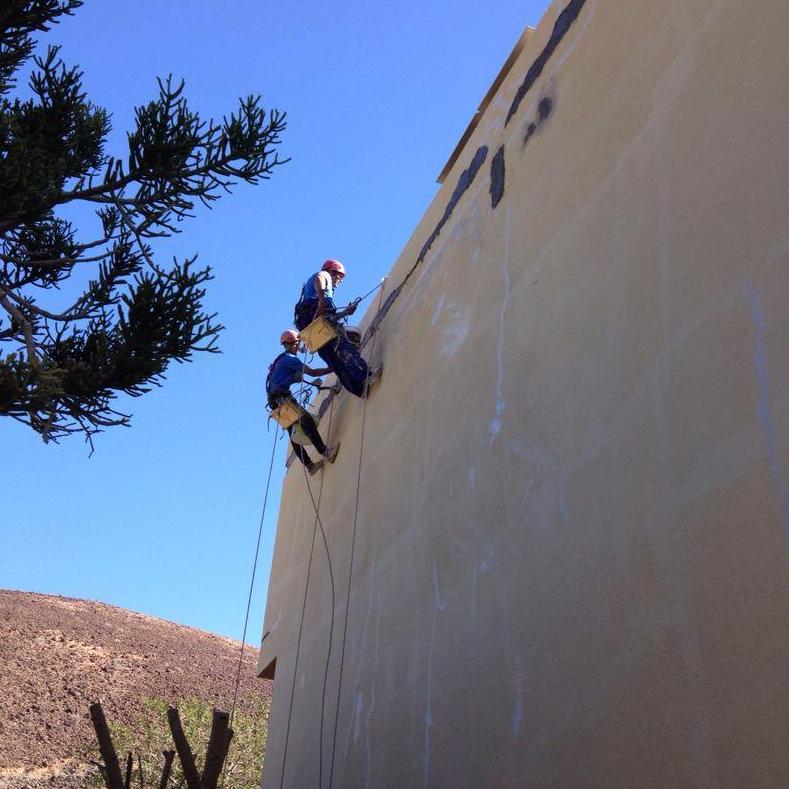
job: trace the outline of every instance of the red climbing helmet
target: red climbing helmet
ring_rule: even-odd
[[[281,335],[280,342],[283,344],[294,342],[299,342],[300,336],[298,332],[292,329],[284,331]]]
[[[335,259],[327,259],[322,266],[323,271],[333,272],[338,274],[342,277],[344,277],[346,272],[343,264],[339,261]]]

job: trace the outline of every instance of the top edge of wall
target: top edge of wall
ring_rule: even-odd
[[[438,184],[442,184],[458,159],[490,103],[534,32],[536,27],[527,26],[522,33],[479,105],[477,109],[437,179]]]

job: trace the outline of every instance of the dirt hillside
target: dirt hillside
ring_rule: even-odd
[[[0,786],[38,786],[60,771],[71,772],[95,740],[88,712],[89,704],[100,699],[109,720],[130,723],[144,697],[161,698],[171,701],[195,696],[225,710],[231,705],[240,644],[216,635],[100,603],[39,594],[0,590]],[[271,695],[271,682],[256,678],[257,650],[246,648],[238,706],[242,710]]]

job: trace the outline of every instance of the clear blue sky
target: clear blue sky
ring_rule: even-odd
[[[525,26],[538,22],[549,1],[403,0],[397,3],[239,0],[231,4],[194,0],[89,0],[83,8],[40,40],[61,45],[64,60],[82,66],[90,99],[112,112],[114,128],[110,152],[122,154],[134,107],[154,97],[157,74],[184,76],[191,106],[218,117],[232,109],[236,97],[258,91],[266,104],[289,112],[281,153],[293,157],[268,183],[239,189],[183,226],[183,234],[154,248],[162,256],[198,254],[216,270],[207,301],[227,328],[221,339],[222,356],[198,355],[192,365],[172,366],[164,387],[138,399],[118,402],[134,415],[131,429],[115,429],[98,436],[93,457],[79,436],[46,447],[34,433],[9,419],[0,421],[0,587],[94,599],[239,638],[273,433],[267,431],[262,387],[268,363],[279,350],[278,333],[289,325],[299,285],[327,256],[343,259],[350,272],[340,292],[344,300],[368,291],[393,264],[437,189],[435,180],[480,101]],[[259,642],[284,463],[284,441],[278,449],[248,640]]]

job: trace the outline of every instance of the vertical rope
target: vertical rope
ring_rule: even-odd
[[[276,428],[274,437],[262,510],[260,519],[249,590],[243,629],[239,659],[236,675],[235,686],[229,721],[231,727],[233,720],[237,702],[243,659],[244,650],[256,574],[263,528],[269,493],[277,441],[279,434],[279,427]]]
[[[229,720],[230,727],[232,727],[238,696],[249,617],[250,612],[263,529],[269,494],[274,460],[279,432],[279,425],[275,431],[261,515],[260,519],[247,602],[238,663],[236,674],[233,698]],[[226,758],[223,768],[221,784],[223,787],[228,763]]]
[[[322,473],[317,503],[314,498],[307,475],[306,467],[304,467],[305,480],[316,515],[308,564],[297,642],[296,654],[286,730],[286,734],[281,774],[280,789],[284,786],[284,781],[294,698],[304,621],[316,535],[319,524],[326,548],[330,576],[332,601],[331,627],[329,649],[325,678],[328,674],[328,666],[333,632],[334,616],[334,598],[335,594],[333,572],[324,530],[319,514],[319,509],[323,491],[324,477]],[[330,445],[333,405],[332,401],[327,431],[326,444]],[[322,769],[323,715],[321,725],[320,759],[319,778],[322,782]]]
[[[319,739],[319,789],[323,787],[323,746],[326,690],[333,642],[333,636],[335,617],[335,607],[336,599],[333,567],[325,529],[319,514],[319,510],[322,492],[323,476],[317,505],[305,470],[305,479],[312,504],[315,510],[317,524],[320,529],[326,555],[329,573],[331,594],[330,599],[331,607],[329,637],[324,673],[324,677],[321,701],[321,711]],[[333,410],[333,401],[330,408],[329,422],[327,432],[327,446],[330,445],[330,435]]]

